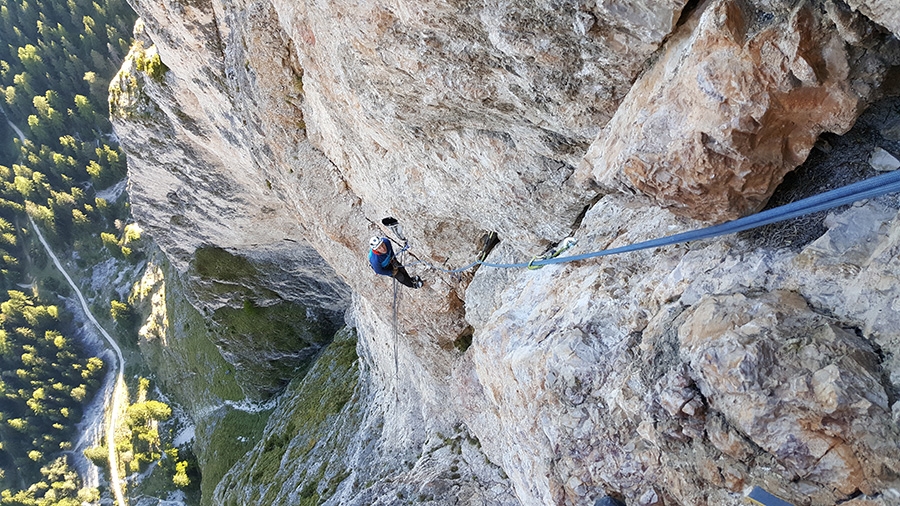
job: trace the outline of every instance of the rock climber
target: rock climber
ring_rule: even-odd
[[[399,262],[394,254],[390,241],[385,237],[374,236],[370,241],[369,261],[373,269],[377,274],[392,277],[405,286],[413,288],[422,288],[423,282],[419,276],[410,277],[406,270]]]

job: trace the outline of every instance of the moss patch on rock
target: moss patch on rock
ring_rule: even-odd
[[[216,334],[212,332],[207,321],[185,298],[181,282],[162,254],[153,255],[153,261],[159,264],[161,279],[155,282],[142,297],[147,305],[153,296],[161,300],[161,306],[150,310],[163,312],[158,315],[151,315],[139,344],[143,356],[166,391],[175,397],[178,403],[201,410],[209,405],[219,405],[224,400],[240,400],[245,397],[234,375],[234,367],[225,360],[214,342]]]
[[[292,397],[293,402],[290,417],[275,431],[267,431],[267,436],[263,443],[263,448],[253,472],[253,482],[264,483],[270,481],[281,466],[283,456],[290,450],[290,460],[306,457],[317,444],[323,424],[329,416],[337,414],[351,398],[357,377],[354,363],[356,359],[355,344],[355,334],[349,339],[346,330],[342,336],[328,347],[301,383],[300,387]]]
[[[225,358],[232,365],[246,395],[256,398],[264,398],[281,391],[290,380],[306,371],[312,360],[322,347],[330,342],[337,328],[332,320],[326,317],[318,310],[284,298],[267,287],[266,281],[273,267],[262,264],[258,265],[251,260],[214,246],[197,249],[189,271],[192,295],[199,305],[209,310],[208,329]]]
[[[245,258],[234,255],[223,249],[215,247],[206,247],[196,250],[193,265],[198,274],[202,277],[230,282],[236,282],[257,276],[258,272],[251,262]]]
[[[279,406],[265,430],[265,436],[247,456],[235,465],[222,481],[216,491],[214,503],[226,505],[255,504],[319,504],[335,493],[339,485],[350,473],[341,462],[350,437],[339,429],[348,424],[354,427],[358,420],[358,403],[353,400],[359,377],[356,349],[357,336],[353,329],[345,328],[336,335],[333,342],[321,352],[314,365],[302,379],[297,379],[289,385]],[[291,491],[289,499],[284,496],[286,490]]]
[[[285,301],[268,307],[259,307],[247,299],[241,309],[226,307],[216,310],[211,317],[215,323],[216,341],[223,351],[231,356],[239,382],[248,387],[247,394],[254,395],[254,391],[261,392],[264,396],[280,391],[292,377],[302,374],[309,366],[318,351],[331,340],[330,326],[308,319],[305,306]]]
[[[271,411],[252,413],[236,410],[229,410],[223,417],[210,426],[198,425],[198,431],[209,432],[209,448],[204,463],[201,484],[201,506],[213,505],[213,491],[222,478],[234,464],[251,450],[261,439]]]

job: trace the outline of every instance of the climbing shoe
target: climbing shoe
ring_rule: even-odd
[[[414,285],[417,289],[422,287],[424,283],[422,279],[418,276],[417,275],[414,279]]]

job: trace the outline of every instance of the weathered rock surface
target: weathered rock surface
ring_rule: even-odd
[[[888,396],[882,383],[879,357],[867,341],[840,327],[838,322],[812,312],[802,297],[792,292],[774,292],[751,298],[740,294],[718,297],[706,297],[688,311],[679,331],[680,351],[710,408],[723,414],[727,422],[769,453],[799,478],[819,482],[844,494],[851,494],[859,490],[869,494],[883,488],[900,461],[900,449],[882,443],[897,440],[897,427],[892,421]]]
[[[895,7],[888,2],[884,2],[877,0],[849,0],[847,3],[853,10],[858,11],[870,19],[894,33],[896,35],[900,35],[900,13]]]
[[[177,269],[187,274],[188,298],[226,334],[236,332],[242,338],[219,341],[227,360],[238,366],[248,396],[263,397],[283,387],[290,375],[314,355],[326,334],[339,327],[350,298],[349,290],[307,240],[303,224],[296,221],[289,206],[273,193],[271,182],[255,168],[254,149],[263,149],[261,139],[248,131],[246,144],[236,137],[241,131],[221,126],[238,120],[239,114],[215,72],[223,72],[217,58],[218,41],[206,39],[215,33],[213,16],[192,5],[184,12],[191,16],[182,31],[166,24],[179,48],[193,48],[183,59],[174,57],[170,65],[182,65],[190,80],[164,85],[170,71],[159,81],[137,70],[133,62],[134,50],[112,85],[112,115],[121,119],[116,127],[126,149],[130,141],[136,143],[129,151],[129,191],[135,216],[152,235]],[[268,308],[283,304],[296,304],[293,321],[281,336],[261,336],[235,325],[233,315],[249,307]],[[151,47],[140,20],[135,33],[149,51],[166,50],[165,45]],[[309,152],[309,167],[329,164],[319,153]],[[183,85],[204,82],[199,91]],[[152,10],[165,7],[154,4]]]
[[[896,349],[898,314],[871,282],[883,275],[892,280],[898,267],[888,237],[897,226],[897,209],[854,208],[830,221],[832,230],[801,253],[747,249],[747,245],[723,243],[668,248],[582,266],[552,267],[520,276],[501,292],[501,304],[489,323],[477,329],[471,349],[478,385],[469,392],[483,391],[488,401],[472,409],[466,420],[490,455],[504,455],[503,467],[519,491],[530,490],[536,495],[525,504],[576,503],[600,488],[620,493],[639,505],[644,494],[658,494],[668,504],[735,504],[744,487],[760,484],[797,504],[833,504],[858,490],[876,496],[891,489],[897,467],[896,396],[883,375],[894,368],[872,349]],[[579,238],[584,242],[617,245],[664,233],[674,222],[665,214],[638,210],[626,199],[606,197],[589,212],[583,227],[596,233]],[[841,246],[859,239],[867,245],[866,261]],[[632,223],[641,214],[642,232],[623,232],[615,223]],[[839,319],[827,318],[807,306],[802,296]],[[836,280],[832,263],[850,271]],[[868,341],[841,326],[860,329]],[[822,256],[826,244],[837,244]]]
[[[325,504],[588,504],[607,492],[634,504],[738,505],[744,488],[758,484],[800,506],[850,500],[888,505],[899,487],[900,285],[898,202],[887,197],[829,215],[826,235],[801,249],[775,248],[734,237],[530,270],[480,268],[458,276],[425,267],[463,266],[479,253],[484,232],[497,231],[502,242],[487,258],[495,263],[524,261],[570,234],[580,241],[575,253],[652,239],[754,210],[766,202],[785,174],[803,161],[820,132],[846,133],[868,103],[886,91],[899,46],[890,29],[891,2],[803,1],[790,8],[767,1],[649,2],[289,2],[278,0],[136,2],[146,26],[146,51],[158,50],[169,71],[155,79],[125,65],[113,110],[117,131],[128,151],[134,213],[191,283],[195,304],[208,313],[278,300],[302,305],[332,326],[341,308],[358,336],[358,380],[352,398],[328,421],[289,423],[308,389],[327,373],[294,380],[269,426],[272,433],[222,481],[214,497],[226,504],[293,504],[316,493]],[[399,218],[412,242],[410,268],[427,279],[425,289],[400,291],[395,317],[391,280],[374,276],[364,259],[366,242],[386,214]],[[245,334],[223,334],[218,347],[247,374],[287,358],[288,342],[272,356]],[[253,265],[239,276],[205,275],[204,251],[226,251]],[[895,153],[899,143],[886,134],[877,140]],[[885,108],[900,117],[896,100]]]
[[[852,125],[860,109],[875,96],[890,66],[899,64],[900,46],[894,36],[875,30],[853,37],[837,29],[830,13],[852,15],[839,9],[823,10],[819,5],[803,2],[785,10],[762,11],[752,2],[724,0],[709,2],[692,21],[673,33],[652,69],[640,77],[584,159],[581,176],[604,187],[628,186],[648,195],[675,213],[703,220],[723,221],[754,212],[764,205],[785,174],[805,160],[818,135],[825,131],[843,133]]]

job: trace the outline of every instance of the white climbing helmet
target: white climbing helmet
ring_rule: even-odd
[[[376,236],[374,236],[370,239],[369,244],[371,249],[374,249],[381,245],[383,238]]]

